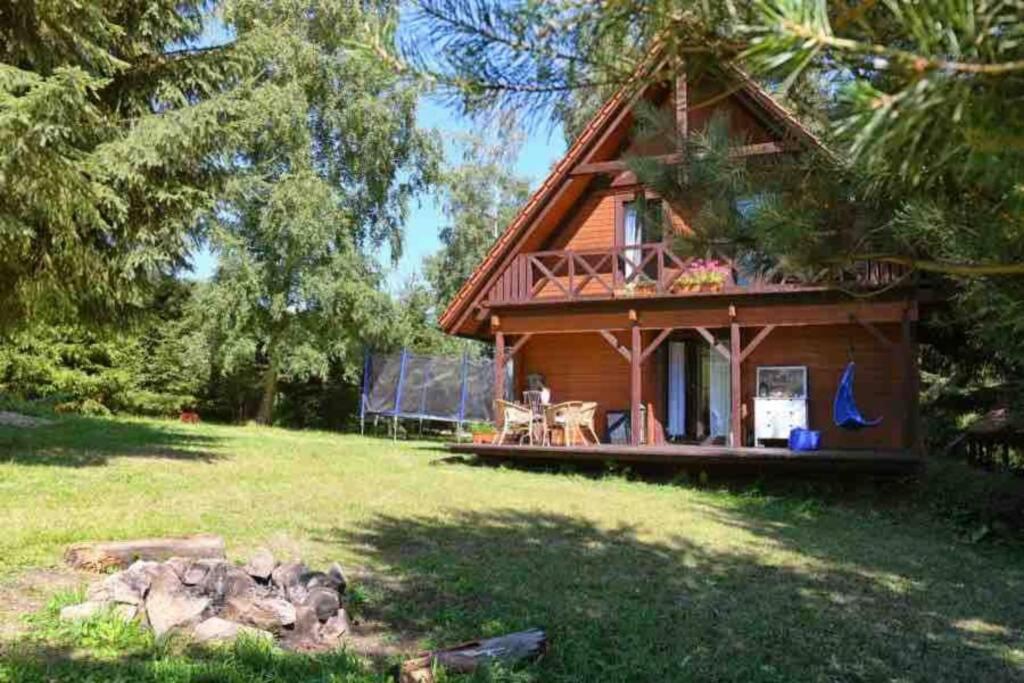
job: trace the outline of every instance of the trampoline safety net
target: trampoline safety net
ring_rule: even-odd
[[[466,356],[458,357],[425,356],[404,352],[393,354],[368,354],[365,364],[362,391],[361,416],[373,415],[455,422],[492,422],[493,361],[489,359],[473,359]]]

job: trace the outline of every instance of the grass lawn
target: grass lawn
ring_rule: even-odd
[[[618,476],[597,477],[472,466],[451,461],[433,445],[248,427],[188,426],[156,421],[67,418],[50,427],[31,430],[0,427],[0,597],[27,577],[59,565],[64,546],[79,540],[211,532],[223,535],[236,560],[260,544],[318,565],[336,559],[352,571],[364,639],[386,650],[389,645],[442,644],[534,626],[548,629],[551,652],[536,665],[483,678],[532,681],[849,681],[1024,680],[1024,554],[1017,547],[962,542],[950,528],[909,507],[790,495],[782,497],[738,489],[645,483]],[[43,613],[6,645],[0,680],[114,680],[382,680],[379,666],[350,656],[299,657],[248,648],[202,655],[154,642],[136,632],[101,622],[68,630]]]

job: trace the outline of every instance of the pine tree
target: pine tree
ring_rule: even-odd
[[[863,220],[839,240],[828,240],[822,221],[829,217],[809,202],[768,203],[759,223],[773,228],[752,231],[760,251],[788,252],[797,265],[826,267],[866,259],[894,262],[941,279],[955,291],[959,322],[998,360],[1024,369],[1024,312],[1019,305],[1024,294],[1024,116],[1024,4],[1020,0],[947,2],[943,0],[842,2],[821,0],[761,0],[732,3],[707,3],[694,0],[618,0],[595,3],[561,0],[507,4],[498,0],[419,0],[421,30],[433,37],[410,51],[410,62],[419,65],[469,109],[524,110],[559,117],[559,101],[585,100],[597,89],[626,85],[644,57],[658,51],[673,65],[730,60],[754,73],[775,95],[828,122],[821,132],[836,158],[820,161],[819,174],[800,176],[811,181],[807,198],[840,198],[855,205]],[[588,46],[621,46],[614,56]]]
[[[138,285],[154,281],[156,275],[184,264],[197,221],[212,206],[212,194],[225,172],[217,157],[249,133],[236,125],[240,113],[250,107],[260,80],[250,65],[249,49],[240,44],[201,48],[198,43],[210,18],[208,0],[129,0],[113,3],[103,1],[17,0],[0,6],[0,326],[59,311],[74,311],[97,316],[137,299]]]

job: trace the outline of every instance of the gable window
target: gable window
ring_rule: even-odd
[[[644,200],[632,200],[624,202],[622,208],[622,244],[627,245],[636,245],[661,241],[664,233],[662,203],[660,199],[648,198]]]
[[[662,241],[664,233],[664,217],[661,200],[656,198],[639,198],[623,202],[619,213],[621,224],[618,231],[622,245],[626,247],[623,251],[623,275],[627,282],[637,279],[635,274],[645,255],[640,245]]]

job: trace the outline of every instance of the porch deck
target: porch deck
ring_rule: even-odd
[[[652,464],[685,467],[691,466],[802,471],[850,471],[893,474],[912,473],[923,464],[923,458],[909,451],[853,450],[822,450],[811,452],[796,452],[784,448],[683,445],[648,445],[636,446],[622,445],[546,446],[478,444],[446,444],[446,449],[453,453],[470,454],[492,459],[593,463],[612,462],[627,464]]]

